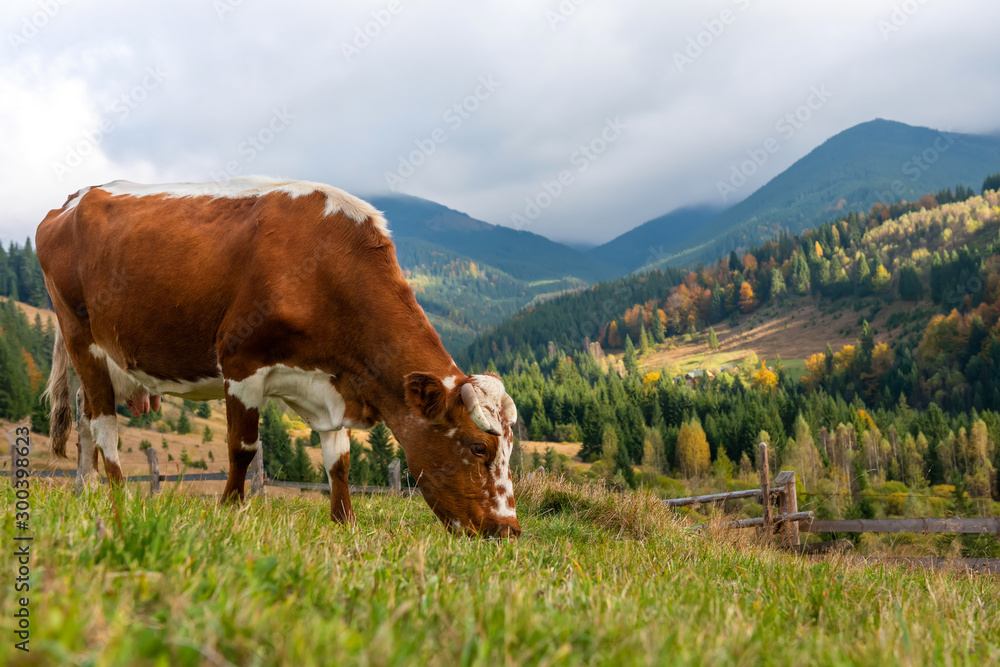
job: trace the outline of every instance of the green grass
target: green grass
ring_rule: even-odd
[[[737,664],[997,664],[1000,660],[999,579],[803,559],[751,541],[752,531],[733,534],[692,531],[649,494],[616,495],[595,487],[573,486],[539,476],[517,485],[523,538],[509,543],[447,535],[420,499],[356,498],[357,526],[344,527],[330,524],[327,509],[315,498],[259,499],[237,509],[218,507],[212,499],[166,494],[154,499],[120,499],[120,527],[106,487],[83,498],[35,482],[32,498],[33,560],[31,602],[33,621],[30,656],[12,650],[12,511],[7,511],[0,568],[3,572],[0,664],[35,663],[122,665],[281,664]],[[13,507],[12,487],[0,481],[3,507]],[[102,517],[109,534],[98,539],[94,521]]]

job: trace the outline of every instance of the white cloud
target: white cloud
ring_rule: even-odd
[[[560,239],[602,241],[680,205],[718,198],[714,186],[735,159],[772,133],[775,119],[798,105],[813,85],[826,84],[837,96],[758,173],[745,195],[826,138],[854,124],[879,117],[970,132],[995,132],[1000,109],[994,86],[1000,58],[992,31],[1000,20],[1000,3],[984,0],[928,0],[886,39],[878,27],[901,1],[848,0],[835,5],[779,0],[721,0],[686,4],[587,0],[553,28],[548,14],[575,0],[400,1],[387,21],[390,0],[352,3],[229,1],[222,19],[209,0],[187,0],[156,6],[120,0],[64,3],[31,38],[15,46],[11,41],[49,0],[16,0],[0,8],[0,198],[4,203],[0,239],[24,239],[46,212],[79,187],[118,178],[205,180],[235,161],[241,171],[325,181],[363,194],[386,190],[384,174],[420,139],[442,125],[445,110],[471,93],[481,76],[494,76],[502,85],[406,182],[401,191],[424,196],[501,225],[563,167],[581,144],[590,140],[608,118],[621,117],[629,130],[532,224],[532,230]],[[59,181],[51,165],[111,114],[116,126],[82,164]],[[726,11],[734,17],[680,73],[673,58]],[[141,85],[149,67],[167,74],[124,119],[110,111],[115,101]],[[260,150],[242,150],[282,108],[294,118]],[[372,33],[360,53],[344,56],[360,30]]]

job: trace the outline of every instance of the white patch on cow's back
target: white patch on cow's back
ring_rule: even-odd
[[[443,386],[449,391],[455,388],[457,376],[451,375],[442,381]]]
[[[305,370],[279,364],[259,369],[252,375],[240,381],[227,380],[228,393],[238,399],[248,408],[259,408],[264,397],[280,398],[299,414],[310,427],[319,432],[333,431],[344,426],[355,426],[345,421],[346,403],[333,385],[331,375],[321,370]]]
[[[320,192],[326,196],[325,215],[329,216],[341,212],[359,224],[369,220],[385,235],[389,235],[387,223],[382,213],[369,203],[333,186],[309,181],[285,180],[261,176],[244,176],[233,178],[225,182],[205,182],[158,184],[139,184],[121,180],[108,183],[97,187],[114,196],[124,195],[138,197],[161,195],[168,198],[204,197],[239,199],[261,197],[274,192],[282,192],[293,198]],[[71,204],[80,200],[81,194]]]
[[[62,210],[65,212],[74,209],[78,205],[84,194],[85,194],[92,188],[89,186],[84,188],[83,188],[69,198]]]

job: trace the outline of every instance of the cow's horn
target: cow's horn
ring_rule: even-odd
[[[488,421],[476,394],[475,389],[471,383],[465,383],[461,389],[461,393],[464,404],[468,411],[473,422],[484,431],[493,435],[501,435]]]
[[[516,423],[517,419],[517,410],[513,400],[509,395],[505,393],[502,400],[502,405],[504,412],[509,424],[512,425]]]

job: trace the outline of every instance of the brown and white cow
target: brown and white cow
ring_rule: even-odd
[[[410,470],[428,504],[449,529],[494,536],[519,535],[509,465],[516,409],[498,377],[464,374],[447,354],[401,273],[384,217],[369,204],[327,184],[245,177],[227,183],[143,185],[120,181],[82,190],[47,215],[37,230],[36,247],[59,324],[49,393],[52,400],[53,450],[64,457],[71,422],[67,354],[82,383],[84,397],[80,421],[80,479],[93,471],[99,446],[110,481],[120,484],[123,478],[117,455],[116,400],[145,408],[150,396],[168,394],[198,400],[225,398],[228,422],[229,476],[222,500],[243,499],[246,469],[260,450],[258,414],[267,397],[281,398],[319,433],[331,490],[331,518],[342,522],[353,519],[347,483],[349,460],[348,427],[366,428],[384,420],[403,447]]]

